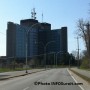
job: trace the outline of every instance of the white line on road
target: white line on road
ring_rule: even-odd
[[[73,77],[68,69],[66,70],[68,71],[70,75],[77,84],[77,80]],[[84,89],[82,86],[78,85],[81,89],[81,90],[85,90]]]
[[[26,90],[30,88],[28,87],[27,87],[22,90]]]

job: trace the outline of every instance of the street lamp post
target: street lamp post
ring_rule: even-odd
[[[54,55],[54,68],[56,63],[55,60],[55,52],[53,53]]]
[[[31,29],[35,26],[37,25],[41,25],[41,23],[36,23],[32,25],[29,29],[29,30],[26,31],[26,73],[28,73],[27,69],[27,65],[28,55],[28,34]]]
[[[56,53],[56,68],[57,66],[57,59],[59,52],[60,54],[64,52],[63,51],[60,51]]]
[[[69,69],[70,67],[71,61],[71,57],[69,60]]]
[[[49,44],[54,42],[56,41],[49,41],[51,42],[47,42],[44,48],[44,52],[45,60],[45,70],[46,68],[46,49]]]
[[[43,42],[34,42],[37,43],[41,43],[43,45],[44,49],[44,55],[45,67],[46,70],[46,49],[49,44],[54,42],[56,41],[50,41],[46,43],[46,44],[45,46]]]
[[[26,37],[27,35],[26,40],[26,73],[28,73],[27,68],[27,58],[28,60],[27,55],[28,51],[27,53],[28,49],[28,32],[26,32]]]

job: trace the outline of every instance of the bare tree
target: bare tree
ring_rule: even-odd
[[[77,59],[77,51],[72,51],[72,55],[76,58],[74,59]]]
[[[80,59],[82,59],[87,56],[87,51],[86,50],[82,50],[80,53]]]
[[[77,25],[78,29],[77,30],[77,35],[81,37],[82,37],[82,38],[84,41],[86,49],[86,53],[87,52],[85,56],[85,60],[83,60],[82,65],[82,66],[86,66],[87,67],[88,66],[90,69],[90,27],[89,29],[90,26],[89,21],[86,21],[86,23],[83,19],[79,19]],[[85,63],[87,59],[87,65]]]
[[[79,19],[77,23],[77,27],[78,27],[76,34],[81,37],[82,37],[82,38],[84,41],[87,52],[87,54],[89,54],[88,50],[89,52],[89,39],[90,35],[88,31],[89,31],[89,25],[88,20],[86,23],[83,19]]]

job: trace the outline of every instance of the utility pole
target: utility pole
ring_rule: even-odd
[[[77,36],[76,38],[77,40],[77,60],[78,58],[77,63],[77,67],[79,68],[80,61],[79,58],[79,49],[80,51],[79,46],[79,38],[81,38]]]
[[[80,64],[79,55],[79,49],[80,51],[79,46],[79,37],[77,37],[77,45],[78,49],[77,47],[78,53],[78,69]]]

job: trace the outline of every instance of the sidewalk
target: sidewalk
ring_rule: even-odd
[[[82,75],[89,78],[88,79],[90,78],[90,71],[88,71],[76,68],[69,68],[71,69],[70,72],[71,74],[74,78],[76,82],[84,84],[79,86],[83,89],[80,90],[90,90],[90,83],[85,79],[84,79],[76,74],[77,73],[72,72],[74,71]],[[71,71],[72,69],[73,71]]]
[[[76,68],[71,68],[71,70],[73,70],[77,72],[82,75],[87,77],[90,78],[90,71],[80,69]]]
[[[31,69],[33,70],[28,70],[28,73],[26,73],[25,69],[24,71],[20,71],[8,72],[0,73],[0,80],[4,80],[16,77],[23,76],[33,73],[40,72],[40,71],[44,71],[46,69]]]

